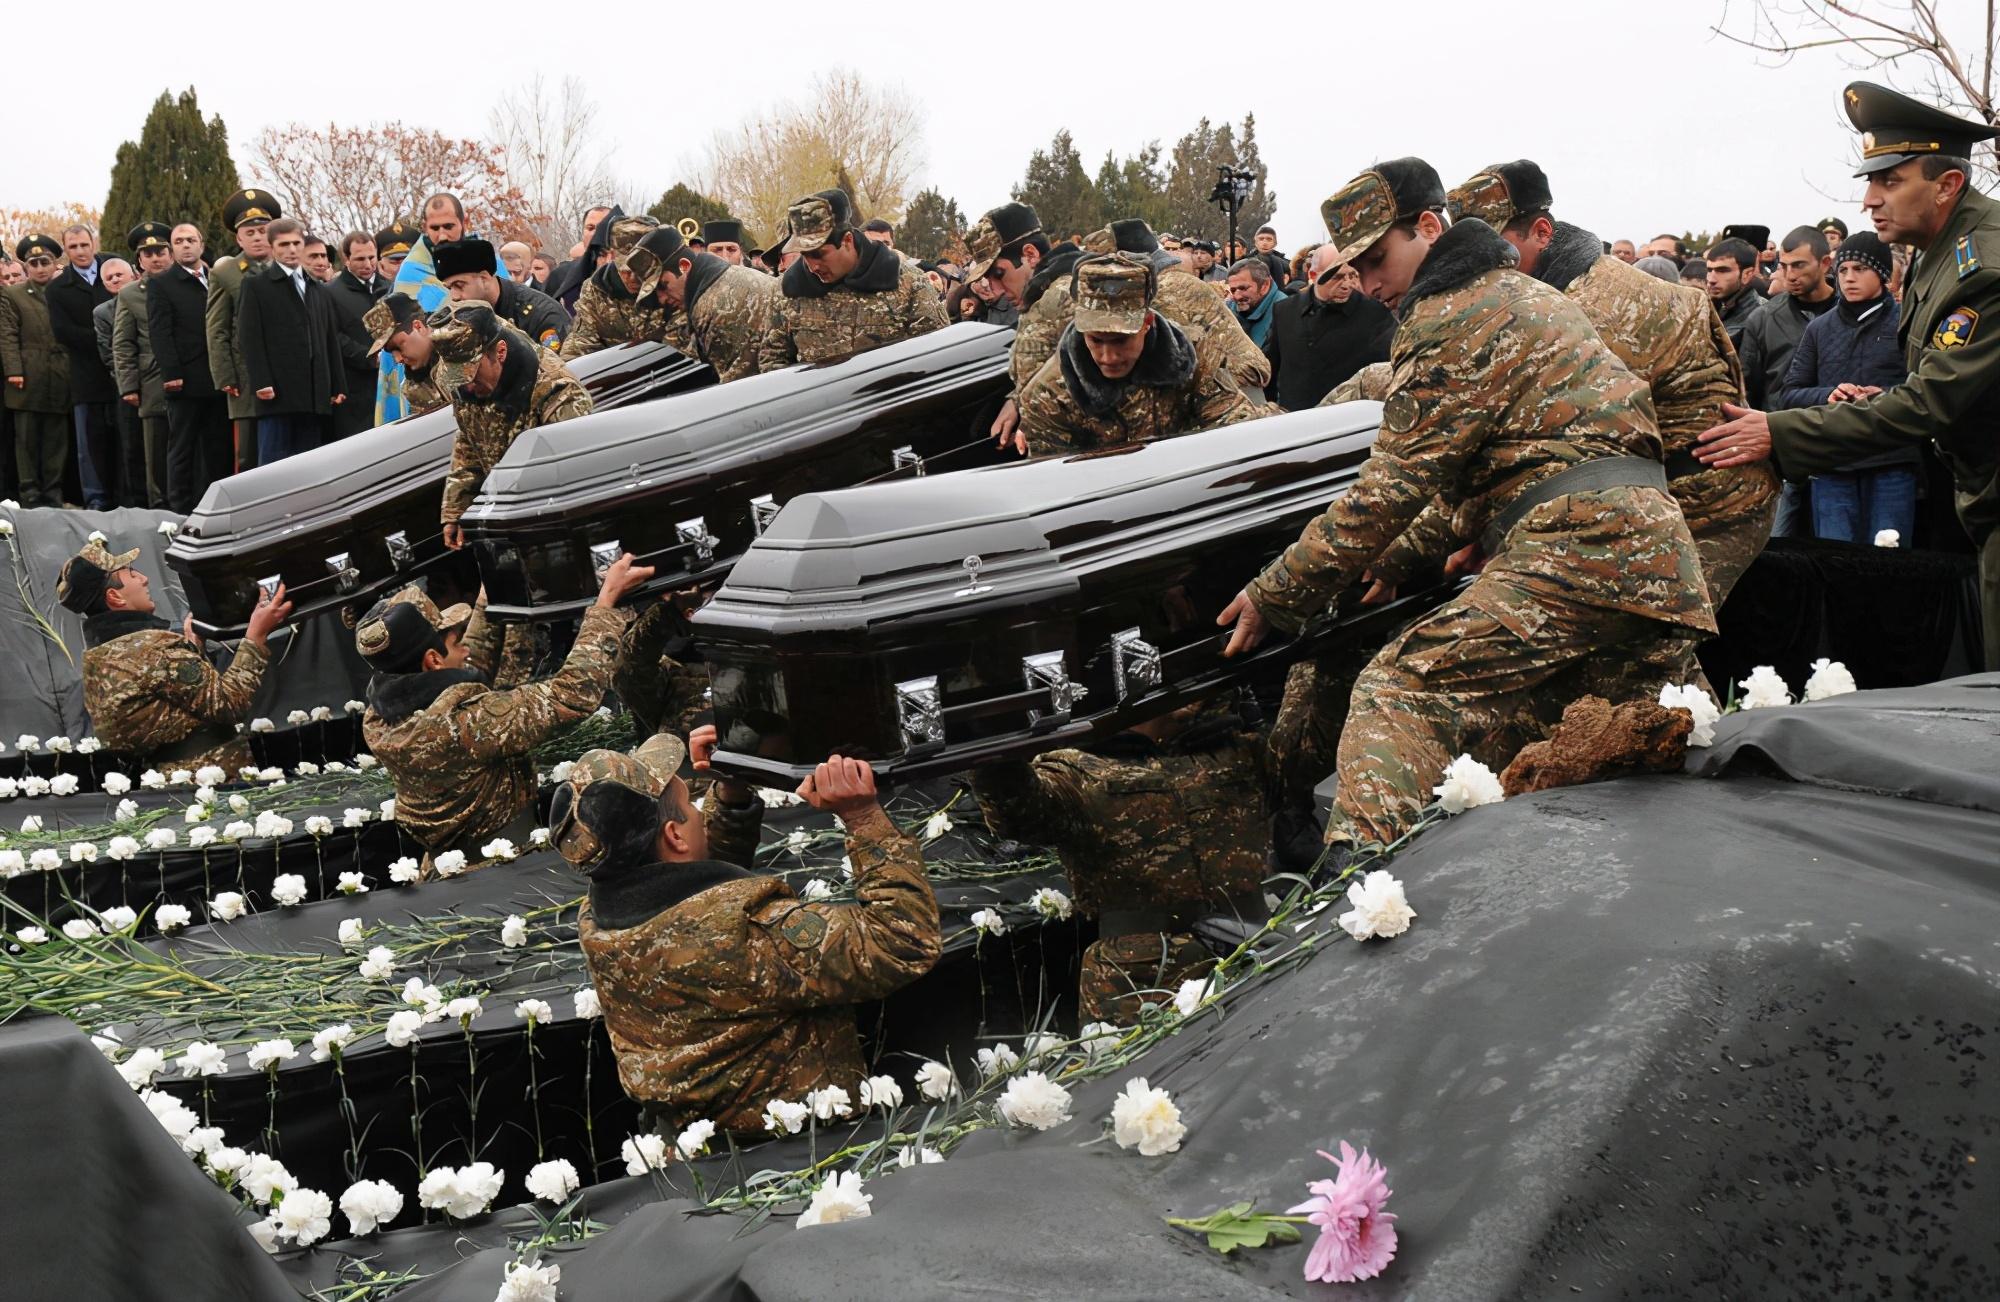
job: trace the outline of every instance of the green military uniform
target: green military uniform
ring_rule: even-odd
[[[166,508],[167,446],[167,408],[162,375],[151,350],[149,318],[146,299],[147,280],[136,279],[119,291],[114,316],[113,341],[113,373],[121,395],[136,394],[140,397],[136,410],[141,422],[147,502],[154,509]]]
[[[684,736],[702,723],[713,721],[709,671],[705,664],[694,657],[692,631],[685,617],[669,601],[660,601],[647,606],[632,622],[623,639],[612,683],[615,692],[646,734],[668,732]]]
[[[1743,401],[1743,380],[1736,353],[1705,292],[1667,283],[1603,252],[1603,243],[1591,232],[1557,221],[1552,241],[1540,254],[1533,275],[1578,303],[1607,347],[1650,387],[1665,455],[1669,489],[1679,505],[1700,553],[1711,604],[1719,612],[1733,586],[1767,543],[1777,509],[1778,479],[1769,466],[1759,463],[1724,469],[1705,468],[1693,455],[1699,434],[1724,418],[1723,404]],[[1487,167],[1447,196],[1453,218],[1477,217],[1497,229],[1519,217],[1548,211],[1552,201],[1541,169],[1529,160]],[[1374,567],[1376,577],[1399,583],[1411,571],[1400,560],[1424,551],[1422,532],[1413,528],[1409,550],[1395,549]],[[1469,540],[1450,540],[1448,535],[1430,545],[1435,555],[1448,553]]]
[[[1261,389],[1271,382],[1270,361],[1247,335],[1221,295],[1185,271],[1176,255],[1160,250],[1156,238],[1144,221],[1130,218],[1085,236],[1084,249],[1091,256],[1123,251],[1147,258],[1158,274],[1152,308],[1180,328],[1198,354],[1242,387]],[[1017,399],[1055,352],[1059,338],[1074,314],[1074,296],[1068,279],[1059,280],[1022,312],[1008,361]],[[985,235],[977,227],[969,240],[975,266],[982,254],[982,240],[998,253],[997,234]]]
[[[629,256],[641,238],[660,224],[653,218],[642,215],[615,219],[612,224],[608,243],[614,259],[591,274],[577,296],[573,318],[559,354],[567,361],[635,339],[633,315],[635,297],[620,273],[628,268]]]
[[[774,371],[794,364],[835,362],[882,345],[925,334],[947,325],[941,299],[923,272],[887,247],[865,238],[854,228],[846,195],[828,190],[799,201],[790,207],[787,251],[809,252],[845,235],[852,236],[860,261],[836,284],[822,284],[802,258],[782,275],[760,348],[759,372]]]
[[[210,373],[218,392],[234,387],[236,394],[227,398],[228,415],[233,422],[255,421],[257,404],[237,337],[238,296],[242,277],[270,265],[270,258],[252,259],[241,255],[219,258],[209,270],[205,322]],[[224,205],[224,225],[233,232],[247,225],[265,225],[283,215],[276,198],[265,191],[247,189],[236,193]],[[236,454],[248,464],[254,464],[256,443],[254,425],[247,433],[239,427]]]
[[[155,614],[106,609],[102,598],[108,577],[137,559],[138,550],[114,554],[92,542],[63,566],[56,593],[63,606],[84,616],[83,691],[94,734],[108,748],[129,753],[155,767],[195,769],[214,764],[233,774],[254,762],[247,739],[239,734],[268,662],[265,651],[247,640],[240,643],[226,671],[218,672],[197,647]]]
[[[1464,751],[1496,768],[1554,724],[1569,701],[1593,691],[1614,701],[1651,694],[1684,661],[1687,639],[1715,628],[1694,544],[1665,484],[1650,392],[1599,339],[1580,307],[1514,268],[1515,252],[1490,226],[1469,218],[1439,236],[1402,301],[1390,358],[1394,374],[1377,442],[1355,485],[1245,590],[1266,621],[1295,632],[1349,588],[1434,498],[1444,498],[1461,536],[1479,536],[1490,559],[1470,587],[1401,633],[1362,671],[1339,747],[1339,813],[1328,839],[1385,843],[1408,831],[1451,758]],[[1403,222],[1442,202],[1442,185],[1422,160],[1400,158],[1364,173],[1322,205],[1330,234],[1350,261]]]
[[[974,772],[974,789],[989,827],[999,835],[1050,846],[1059,854],[1081,912],[1099,921],[1100,936],[1084,953],[1079,985],[1079,1021],[1136,1025],[1144,1006],[1173,998],[1182,982],[1206,974],[1215,958],[1188,930],[1200,916],[1240,911],[1260,917],[1268,831],[1258,735],[1232,715],[1211,715],[1162,744],[1134,731],[1120,734],[1090,751],[1066,749],[1045,753],[1031,762],[992,763]]]
[[[522,842],[534,812],[536,769],[531,753],[559,729],[594,713],[608,685],[626,613],[593,605],[585,613],[574,646],[559,671],[548,679],[503,691],[488,685],[498,650],[492,627],[464,604],[440,612],[420,588],[411,585],[377,604],[356,624],[355,647],[376,671],[369,683],[362,731],[368,747],[395,781],[397,823],[424,845],[430,857],[454,848],[477,860],[481,844],[506,831]],[[422,652],[436,638],[459,629],[473,648],[467,668],[422,670]]]
[[[0,399],[11,414],[22,505],[62,507],[63,481],[69,455],[72,405],[69,390],[69,356],[55,338],[47,305],[46,286],[26,281],[0,288]],[[48,258],[59,265],[63,258],[62,247],[52,236],[36,235],[18,241],[15,256],[24,263],[31,257]],[[23,383],[17,387],[11,380],[17,376]]]
[[[1905,382],[1871,399],[1775,412],[1768,417],[1773,453],[1788,479],[1826,473],[1879,453],[1930,442],[1953,476],[1959,518],[1978,550],[1986,669],[2000,671],[2000,383],[2000,229],[2000,204],[1968,187],[1943,227],[1905,277],[1900,331],[1910,375]],[[1864,136],[1863,177],[1927,155],[1966,158],[2000,129],[1964,121],[1880,87],[1856,82],[1845,90],[1849,117]]]
[[[1130,445],[1275,414],[1275,409],[1251,401],[1223,369],[1219,354],[1200,354],[1178,325],[1151,311],[1157,274],[1144,259],[1128,253],[1087,258],[1077,265],[1075,318],[1060,337],[1056,352],[1020,394],[1020,430],[1034,456]],[[1084,333],[1135,333],[1148,331],[1143,353],[1134,369],[1121,379],[1107,379],[1085,347]]]
[[[755,848],[760,805],[736,811],[710,795],[704,817],[712,838],[708,862],[658,862],[660,804],[684,753],[679,738],[660,733],[629,756],[607,751],[586,752],[555,799],[551,839],[567,860],[590,875],[590,894],[579,918],[579,939],[618,1062],[621,1085],[665,1134],[704,1118],[726,1131],[747,1135],[762,1131],[762,1110],[774,1099],[797,1101],[813,1089],[836,1085],[854,1092],[867,1073],[851,1005],[885,996],[930,970],[940,951],[938,912],[917,844],[876,806],[848,821],[847,842],[856,900],[853,904],[803,903],[784,881],[738,868]]]
[[[486,303],[467,302],[450,304],[429,318],[434,348],[440,363],[451,369],[438,383],[449,390],[458,428],[444,490],[441,523],[455,524],[471,505],[484,478],[522,432],[591,413],[593,405],[589,394],[552,351],[535,347],[526,337],[499,322]],[[504,339],[509,347],[495,391],[484,397],[472,395],[460,382],[494,341]]]

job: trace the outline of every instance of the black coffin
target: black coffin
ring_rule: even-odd
[[[1109,734],[1250,672],[1349,639],[1379,644],[1427,593],[1378,607],[1348,606],[1298,639],[1274,638],[1254,655],[1224,662],[1216,616],[1248,580],[1353,482],[1375,439],[1380,404],[1359,402],[1284,415],[1144,446],[806,496],[787,504],[694,621],[712,679],[723,766],[771,781],[796,780],[832,751],[869,759],[885,776],[906,780]]]
[[[794,367],[623,411],[596,414],[554,430],[524,434],[488,476],[478,500],[462,521],[488,596],[487,614],[502,619],[544,619],[580,609],[594,599],[601,569],[623,549],[658,569],[651,589],[682,588],[723,576],[785,502],[806,493],[999,461],[986,432],[1009,390],[1007,365],[1012,329],[960,323],[828,365]]]
[[[303,454],[216,481],[186,521],[165,556],[182,583],[199,629],[225,637],[240,635],[256,600],[259,581],[282,576],[298,619],[370,596],[445,557],[437,515],[456,425],[448,407],[360,433]],[[602,410],[713,384],[713,370],[663,344],[638,343],[605,350],[568,363]]]

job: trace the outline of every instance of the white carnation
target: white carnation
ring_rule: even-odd
[[[199,1040],[189,1043],[175,1063],[183,1077],[212,1076],[225,1074],[227,1070],[225,1050],[219,1045],[212,1042]]]
[[[1219,987],[1212,974],[1207,977],[1195,978],[1182,982],[1177,991],[1173,1002],[1176,1010],[1184,1017],[1191,1016],[1219,993]]]
[[[972,926],[983,934],[998,935],[1005,933],[1008,927],[1003,917],[991,909],[983,908],[972,913],[969,920]]]
[[[215,829],[208,827],[197,827],[188,832],[188,843],[191,848],[201,849],[213,844],[218,839]]]
[[[1843,663],[1821,658],[1814,662],[1813,671],[1804,685],[1803,701],[1810,702],[1857,691],[1857,682]]]
[[[208,904],[211,920],[232,921],[243,916],[246,911],[245,897],[239,892],[221,892]]]
[[[664,1169],[668,1161],[668,1146],[664,1137],[651,1132],[628,1137],[621,1146],[621,1154],[625,1161],[626,1175],[643,1175],[649,1170]]]
[[[433,856],[433,865],[439,875],[443,877],[455,876],[465,870],[466,856],[461,850],[451,850]]]
[[[129,821],[137,816],[139,812],[139,807],[136,801],[128,798],[120,800],[116,808],[116,817],[118,821]]]
[[[165,775],[155,769],[148,769],[141,774],[139,784],[142,789],[155,790],[165,789],[167,783]]]
[[[415,1010],[405,1009],[393,1013],[388,1020],[385,1036],[387,1042],[391,1047],[402,1048],[414,1044],[424,1023],[423,1015]]]
[[[119,905],[103,909],[99,914],[108,931],[121,932],[130,928],[137,922],[137,912],[128,906]]]
[[[32,851],[29,856],[29,867],[35,871],[46,872],[59,870],[62,860],[61,855],[53,849],[44,848]]]
[[[288,712],[286,719],[287,723],[294,726],[306,724],[310,721],[310,716],[307,710],[296,708]]]
[[[64,936],[75,941],[85,941],[100,934],[100,928],[96,922],[85,919],[71,919],[63,924],[61,929]]]
[[[1445,813],[1454,815],[1478,806],[1499,803],[1504,800],[1504,792],[1498,779],[1491,769],[1468,755],[1462,754],[1446,767],[1441,784],[1432,789]]]
[[[304,829],[308,834],[317,837],[323,837],[330,834],[334,829],[334,825],[329,817],[322,815],[312,815],[305,820]]]
[[[344,871],[338,874],[337,891],[343,895],[350,896],[366,893],[370,890],[362,873],[357,871]]]
[[[406,856],[395,860],[389,867],[389,876],[393,883],[403,885],[412,884],[418,881],[420,876],[420,865],[417,859]]]
[[[518,856],[518,851],[512,841],[506,838],[497,838],[481,847],[480,854],[484,860],[511,860]]]
[[[1895,548],[1900,545],[1900,531],[1893,529],[1884,529],[1879,531],[1874,535],[1873,544],[1879,547]]]
[[[1079,1032],[1078,1047],[1088,1061],[1094,1063],[1116,1047],[1125,1034],[1125,1029],[1106,1022],[1095,1022],[1084,1025]]]
[[[503,947],[516,948],[524,946],[528,938],[527,928],[524,918],[519,915],[509,915],[505,920],[500,930],[500,939]]]
[[[1793,700],[1789,687],[1771,666],[1756,666],[1748,677],[1740,683],[1743,693],[1740,703],[1742,709],[1766,708],[1789,705]]]
[[[1041,1130],[1047,1130],[1068,1120],[1071,1100],[1068,1090],[1049,1080],[1041,1071],[1028,1071],[1010,1080],[999,1101],[998,1107],[1001,1116],[1011,1124]]]
[[[466,1026],[483,1012],[483,1002],[476,996],[460,996],[454,998],[444,1005],[443,1013],[446,1019],[459,1021],[462,1027]]]
[[[251,823],[239,820],[227,823],[220,834],[223,840],[232,842],[239,841],[250,837],[255,833],[255,829]]]
[[[919,1148],[912,1146],[907,1146],[897,1151],[895,1161],[898,1168],[906,1168],[922,1164],[936,1164],[945,1162],[945,1156],[936,1149],[928,1147]]]
[[[293,830],[293,821],[269,810],[260,812],[256,817],[255,834],[261,838],[281,838],[290,834]]]
[[[350,1023],[339,1023],[316,1032],[312,1037],[313,1050],[310,1055],[311,1062],[325,1062],[336,1052],[346,1047],[355,1038],[356,1032]]]
[[[837,1223],[871,1216],[872,1196],[864,1193],[860,1175],[853,1171],[842,1171],[833,1174],[814,1191],[807,1207],[795,1223],[796,1228]]]
[[[827,1086],[807,1092],[805,1099],[806,1104],[818,1120],[825,1121],[851,1116],[853,1110],[851,1097],[846,1088],[839,1086]]]
[[[118,1064],[117,1070],[128,1085],[137,1090],[151,1085],[154,1077],[167,1066],[165,1055],[157,1048],[142,1046],[134,1051],[123,1063]]]
[[[171,827],[159,826],[148,830],[145,840],[145,848],[153,850],[162,850],[172,847],[178,841],[178,832]]]
[[[557,1302],[559,1294],[560,1268],[556,1263],[543,1264],[538,1256],[529,1262],[513,1262],[506,1266],[501,1286],[493,1302]]]
[[[1062,890],[1044,887],[1035,891],[1029,900],[1029,905],[1046,918],[1056,920],[1067,920],[1073,915],[1073,902]]]
[[[981,1076],[988,1079],[1004,1074],[1019,1064],[1019,1055],[1005,1042],[977,1050],[975,1057]]]
[[[1662,687],[1658,703],[1665,708],[1687,710],[1690,714],[1693,724],[1688,743],[1690,747],[1707,747],[1713,744],[1715,723],[1720,717],[1720,710],[1706,691],[1694,683],[1676,686],[1670,684]]]
[[[898,1082],[891,1076],[880,1075],[864,1079],[859,1086],[861,1105],[865,1110],[878,1107],[888,1110],[900,1107],[904,1100],[903,1092]]]
[[[956,1077],[945,1063],[929,1059],[917,1070],[915,1078],[920,1092],[927,1099],[941,1101],[949,1098],[957,1089]]]
[[[559,1204],[580,1187],[579,1176],[573,1164],[564,1158],[540,1162],[529,1170],[524,1181],[527,1191],[535,1198]]]
[[[799,1133],[812,1110],[804,1104],[783,1100],[771,1100],[762,1115],[765,1128],[774,1134],[782,1136]]]
[[[173,932],[184,928],[192,923],[192,912],[187,906],[170,903],[157,906],[154,915],[155,926],[162,932]]]
[[[79,788],[79,780],[74,774],[62,773],[49,780],[49,790],[55,797],[65,797],[75,794]]]
[[[122,796],[131,789],[132,781],[128,776],[120,772],[106,773],[101,781],[101,788],[107,794],[115,796]]]
[[[24,945],[46,943],[49,937],[47,931],[39,926],[30,925],[19,929],[15,934],[15,939]]]
[[[299,1189],[287,1193],[273,1212],[280,1236],[292,1239],[299,1246],[307,1246],[325,1237],[331,1230],[332,1199],[324,1192],[310,1189]]]
[[[597,994],[593,987],[586,986],[575,991],[573,995],[574,1015],[582,1020],[601,1016],[601,1005]]]
[[[84,863],[95,862],[98,854],[96,844],[89,842],[79,842],[70,844],[68,856],[71,863]]]
[[[239,1183],[258,1205],[268,1205],[276,1195],[298,1189],[298,1180],[278,1160],[266,1154],[252,1154],[248,1162],[238,1169]]]
[[[404,1204],[404,1196],[394,1186],[383,1180],[363,1180],[350,1185],[340,1198],[340,1209],[349,1222],[351,1233],[356,1236],[365,1236],[393,1221],[400,1213]]]
[[[271,896],[274,902],[285,907],[297,906],[305,900],[307,892],[305,880],[301,874],[278,874],[274,880],[271,889]]]
[[[258,1042],[246,1053],[245,1064],[254,1070],[266,1069],[294,1060],[299,1054],[291,1039],[277,1038]]]
[[[1338,923],[1353,939],[1390,938],[1404,934],[1416,915],[1408,903],[1402,883],[1384,869],[1368,872],[1360,881],[1351,883],[1346,896],[1352,908],[1339,916]]]
[[[554,1014],[552,1006],[545,1000],[530,998],[518,1002],[515,1007],[515,1015],[518,1019],[535,1024],[546,1024],[552,1022]]]
[[[924,826],[922,836],[924,841],[933,841],[939,839],[954,827],[953,821],[945,810],[938,810],[929,816]]]
[[[351,829],[362,827],[373,818],[370,810],[358,807],[344,809],[342,827]]]
[[[1157,1156],[1177,1151],[1186,1133],[1180,1112],[1167,1090],[1150,1087],[1145,1078],[1136,1078],[1129,1081],[1114,1102],[1112,1113],[1114,1139],[1121,1148],[1137,1148],[1143,1156]]]
[[[698,1119],[682,1130],[676,1139],[675,1147],[676,1153],[683,1161],[687,1161],[706,1152],[716,1132],[715,1122],[707,1119]]]
[[[425,1208],[442,1211],[454,1218],[464,1219],[482,1214],[488,1209],[504,1183],[504,1174],[488,1162],[474,1162],[462,1168],[436,1167],[423,1178],[418,1189],[419,1204]]]

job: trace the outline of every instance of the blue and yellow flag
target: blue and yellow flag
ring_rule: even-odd
[[[415,299],[424,313],[428,315],[444,305],[450,297],[447,289],[435,274],[431,240],[426,236],[419,239],[399,268],[392,292],[404,293]],[[376,425],[386,424],[409,414],[404,397],[404,369],[385,349],[379,355],[381,374],[376,405]],[[496,274],[502,279],[511,279],[505,263],[499,262]]]

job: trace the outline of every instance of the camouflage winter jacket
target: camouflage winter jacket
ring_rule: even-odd
[[[776,279],[729,263],[709,254],[698,255],[685,278],[685,305],[680,315],[686,322],[687,338],[694,354],[715,369],[719,382],[725,383],[759,373],[760,357],[766,329],[779,296]]]
[[[1159,314],[1178,325],[1201,357],[1229,376],[1239,386],[1263,389],[1271,380],[1270,360],[1249,338],[1221,295],[1186,271],[1175,268],[1160,271],[1153,307]],[[1022,314],[1009,358],[1017,398],[1055,351],[1061,333],[1074,316],[1074,299],[1067,279],[1059,281]]]
[[[1473,539],[1529,487],[1575,466],[1604,457],[1662,458],[1650,391],[1600,340],[1581,308],[1551,288],[1516,271],[1513,248],[1481,220],[1458,221],[1436,242],[1399,308],[1402,320],[1390,350],[1393,375],[1377,442],[1355,485],[1247,588],[1260,613],[1281,630],[1296,631],[1360,577],[1436,497],[1453,513],[1453,534]],[[1633,613],[1710,632],[1715,629],[1697,554],[1673,500],[1655,488],[1620,488],[1560,497],[1531,510],[1487,565],[1488,591],[1511,593],[1507,608],[1487,612],[1509,627],[1532,620],[1511,596],[1551,598]]]
[[[639,723],[643,736],[668,730],[684,737],[695,727],[712,719],[708,666],[694,657],[692,631],[683,615],[668,601],[659,601],[645,607],[629,626],[623,638],[612,682],[613,690]]]
[[[480,616],[466,635],[479,646],[468,668],[401,674],[377,674],[369,683],[362,731],[369,748],[396,782],[396,815],[400,825],[424,845],[431,856],[456,848],[477,859],[479,846],[529,809],[537,791],[532,751],[562,727],[590,715],[599,706],[610,679],[627,613],[593,606],[586,611],[574,645],[560,670],[549,679],[502,691],[488,685],[489,664],[480,662],[496,652],[495,639],[479,636]]]
[[[634,865],[625,871],[641,880],[620,884],[611,865],[596,870],[578,934],[618,1060],[621,1083],[631,1098],[654,1105],[669,1132],[701,1118],[740,1135],[761,1132],[763,1109],[773,1100],[799,1101],[808,1090],[836,1084],[855,1092],[865,1070],[851,1005],[886,996],[930,970],[940,952],[938,912],[916,842],[876,809],[847,827],[856,903],[804,903],[785,882],[718,863]],[[649,877],[657,911],[619,903],[616,894],[641,895]]]
[[[236,731],[247,716],[267,663],[267,653],[246,640],[240,643],[227,670],[218,673],[199,650],[155,615],[105,611],[86,618],[83,672],[84,703],[95,735],[107,747],[142,757],[154,767],[196,769],[213,763],[232,774],[253,762],[247,740]]]
[[[757,371],[768,372],[796,364],[839,361],[879,346],[928,333],[947,325],[941,299],[924,274],[883,245],[862,239],[861,261],[847,277],[830,286],[818,281],[803,260],[794,263],[781,277],[762,341]]]
[[[619,276],[615,265],[606,264],[591,275],[578,295],[569,331],[560,348],[560,356],[567,361],[631,340],[634,336],[633,315],[634,299]]]
[[[509,350],[495,392],[484,398],[474,397],[461,385],[451,397],[458,426],[443,495],[441,523],[457,522],[472,504],[485,477],[522,432],[591,413],[594,405],[587,391],[553,352],[533,345],[523,336],[508,330]]]
[[[1066,327],[1054,354],[1019,396],[1020,428],[1032,457],[1124,446],[1237,423],[1276,413],[1276,408],[1252,402],[1222,368],[1218,356],[1200,354],[1179,327],[1163,316],[1155,316],[1139,362],[1129,376],[1117,381],[1106,380],[1073,326]]]

